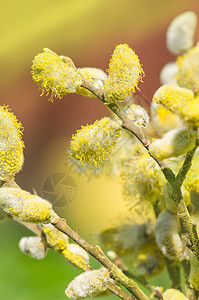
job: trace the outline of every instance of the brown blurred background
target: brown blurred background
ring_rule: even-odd
[[[77,67],[91,66],[106,70],[112,53],[117,44],[126,43],[135,50],[141,61],[146,75],[140,87],[142,94],[150,101],[154,92],[160,84],[159,79],[159,73],[164,64],[176,58],[167,51],[165,44],[165,36],[167,27],[175,16],[187,10],[194,10],[199,16],[199,4],[197,0],[108,0],[59,0],[55,1],[49,0],[34,0],[26,1],[22,0],[14,1],[2,1],[1,8],[0,28],[1,34],[0,59],[1,72],[0,93],[0,103],[9,105],[22,123],[24,127],[25,155],[25,163],[23,169],[17,176],[17,181],[21,187],[30,191],[34,188],[40,193],[41,185],[47,175],[64,168],[64,154],[72,133],[82,125],[93,122],[98,118],[109,114],[106,108],[99,100],[91,99],[78,95],[69,95],[60,100],[55,100],[54,104],[50,103],[46,96],[40,97],[40,93],[36,85],[32,82],[30,71],[32,58],[45,47],[47,47],[58,53],[72,58]],[[90,219],[89,226],[95,227],[94,223],[100,222],[93,211],[97,209],[97,214],[109,215],[112,210],[113,216],[118,212],[113,204],[120,203],[119,207],[124,206],[113,181],[108,184],[106,180],[96,183],[88,183],[81,178],[82,182],[77,182],[78,193],[74,202],[62,213],[66,218],[71,218],[74,225],[84,224],[85,215],[82,214],[82,209],[86,211],[86,218]],[[106,203],[106,213],[102,207]]]

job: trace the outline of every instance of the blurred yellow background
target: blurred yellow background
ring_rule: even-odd
[[[36,85],[32,82],[30,71],[32,58],[46,46],[58,53],[72,58],[77,67],[87,66],[100,68],[106,71],[112,52],[117,44],[126,43],[134,50],[140,59],[146,74],[144,81],[140,86],[141,91],[150,103],[153,94],[160,84],[159,79],[159,73],[164,64],[176,58],[167,51],[165,44],[165,36],[167,27],[175,16],[187,10],[194,10],[199,17],[199,5],[197,0],[108,0],[43,0],[17,1],[11,0],[1,2],[0,23],[0,61],[1,71],[0,94],[0,104],[8,104],[24,126],[25,156],[25,161],[23,169],[16,177],[17,183],[23,188],[32,192],[33,187],[40,194],[43,181],[51,174],[59,171],[68,172],[64,168],[64,156],[72,134],[83,125],[93,123],[96,119],[109,114],[107,109],[98,99],[91,99],[78,95],[68,95],[52,104],[46,96],[40,97],[40,93]],[[63,276],[64,262],[55,254],[51,254],[48,264],[52,264],[50,275],[44,262],[36,262],[38,269],[33,271],[35,261],[27,257],[23,258],[17,247],[17,242],[24,233],[24,229],[7,220],[0,228],[0,268],[6,268],[6,272],[0,274],[0,300],[46,299],[50,300],[65,299],[63,292],[66,287],[58,280],[51,296],[50,291],[45,292],[48,281],[43,289],[38,271],[42,268],[42,276],[48,276],[50,290],[55,276]],[[87,237],[92,241],[91,234],[107,227],[120,215],[125,211],[125,206],[122,198],[119,184],[107,178],[89,180],[83,175],[79,178],[72,173],[77,186],[77,195],[72,203],[65,208],[59,209],[58,213],[65,218],[74,229],[79,228],[80,234]],[[15,295],[10,292],[9,274],[13,274],[13,267],[15,274],[20,269],[19,276],[12,279],[15,289]],[[65,270],[71,280],[74,275],[70,266]],[[54,292],[59,289],[59,298]],[[23,272],[27,272],[27,281]],[[25,280],[27,286],[21,284]],[[197,29],[196,40],[199,32]],[[9,255],[13,258],[11,262]],[[67,278],[65,285],[69,282]],[[30,281],[34,283],[29,285]]]

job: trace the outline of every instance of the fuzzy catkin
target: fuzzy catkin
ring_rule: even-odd
[[[36,195],[33,195],[26,191],[17,188],[5,187],[0,188],[0,206],[7,214],[20,220],[20,221],[38,223],[49,223],[54,221],[58,217],[52,209],[52,205],[47,201]]]
[[[142,68],[138,57],[132,49],[126,44],[119,44],[115,49],[109,64],[108,75],[104,85],[105,97],[108,102],[115,100],[119,100],[123,99],[131,94],[138,87],[138,83],[142,78],[144,76],[144,72]]]
[[[0,106],[0,180],[12,179],[16,173],[17,173],[21,170],[24,160],[23,152],[24,144],[22,140],[22,134],[23,128],[21,124],[15,116],[7,106]]]

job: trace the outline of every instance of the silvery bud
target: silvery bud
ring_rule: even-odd
[[[40,237],[34,236],[36,237],[24,237],[20,240],[19,245],[19,247],[23,253],[28,255],[32,257],[32,258],[41,259],[45,258],[45,257],[47,253],[47,249],[42,242]]]

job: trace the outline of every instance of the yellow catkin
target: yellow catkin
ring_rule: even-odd
[[[192,162],[192,165],[185,179],[184,184],[185,188],[189,191],[192,191],[196,193],[199,193],[199,160],[199,156],[197,153],[194,158]]]
[[[168,132],[160,139],[156,139],[150,144],[149,149],[150,153],[156,158],[162,160],[167,158],[176,157],[177,157],[186,153],[190,151],[195,147],[197,135],[197,132],[196,132],[192,130],[176,128]]]
[[[23,152],[24,144],[22,140],[22,136],[23,128],[21,124],[7,106],[0,106],[0,180],[12,179],[16,173],[20,171],[22,167],[24,159]]]
[[[171,86],[163,86],[158,89],[155,93],[153,97],[153,101],[154,101],[159,104],[160,104],[165,108],[171,112],[176,114],[188,122],[194,123],[195,125],[199,124],[199,99],[198,97],[194,97],[194,95],[192,91],[188,89],[170,85]]]
[[[153,100],[150,108],[151,114],[151,119],[153,123],[153,125],[158,134],[161,136],[170,130],[171,130],[179,126],[180,126],[181,122],[179,117],[166,109],[161,105],[155,103]]]
[[[20,220],[26,222],[40,223],[47,222],[45,223],[53,222],[57,216],[52,209],[52,205],[47,201],[36,195],[33,195],[26,191],[16,188],[4,187],[0,189],[0,207],[8,214],[19,219]]]
[[[44,49],[44,52],[39,54],[34,58],[32,66],[32,71],[31,71],[33,79],[41,90],[42,94],[46,92],[48,95],[50,91],[51,93],[50,99],[52,102],[54,97],[61,98],[65,95],[71,93],[76,93],[76,88],[80,86],[82,82],[81,77],[70,58],[63,57],[59,57],[56,53],[53,52],[48,49]]]
[[[179,86],[187,88],[191,90],[196,93],[198,93],[199,91],[199,47],[197,46],[192,48],[182,56],[178,57],[177,61],[178,71],[176,75],[177,82]]]
[[[138,203],[141,201],[147,201],[151,203],[155,203],[160,195],[162,187],[165,181],[162,175],[160,169],[156,165],[152,158],[147,155],[139,155],[141,156],[134,157],[128,164],[124,165],[121,175],[123,187],[122,190],[124,197],[129,203],[131,205]]]
[[[123,99],[128,96],[138,88],[138,83],[142,78],[144,76],[144,72],[142,68],[138,57],[132,49],[126,44],[119,44],[115,49],[109,64],[108,74],[109,74],[106,80],[104,86],[106,101],[119,100]]]
[[[45,236],[48,246],[52,248],[62,254],[64,257],[66,259],[74,265],[85,271],[89,269],[90,268],[88,264],[83,257],[80,256],[74,253],[67,248],[69,244],[68,237],[63,233],[50,224],[42,224],[42,230]]]
[[[163,294],[163,299],[166,300],[188,300],[188,298],[183,294],[179,291],[175,289],[167,289]]]
[[[120,135],[120,129],[117,123],[109,118],[104,118],[99,121],[97,120],[94,124],[90,125],[82,126],[81,130],[78,130],[76,134],[72,136],[71,145],[71,155],[76,159],[82,162],[82,163],[86,163],[90,165],[99,165],[104,163],[109,160],[115,147],[116,142]]]

